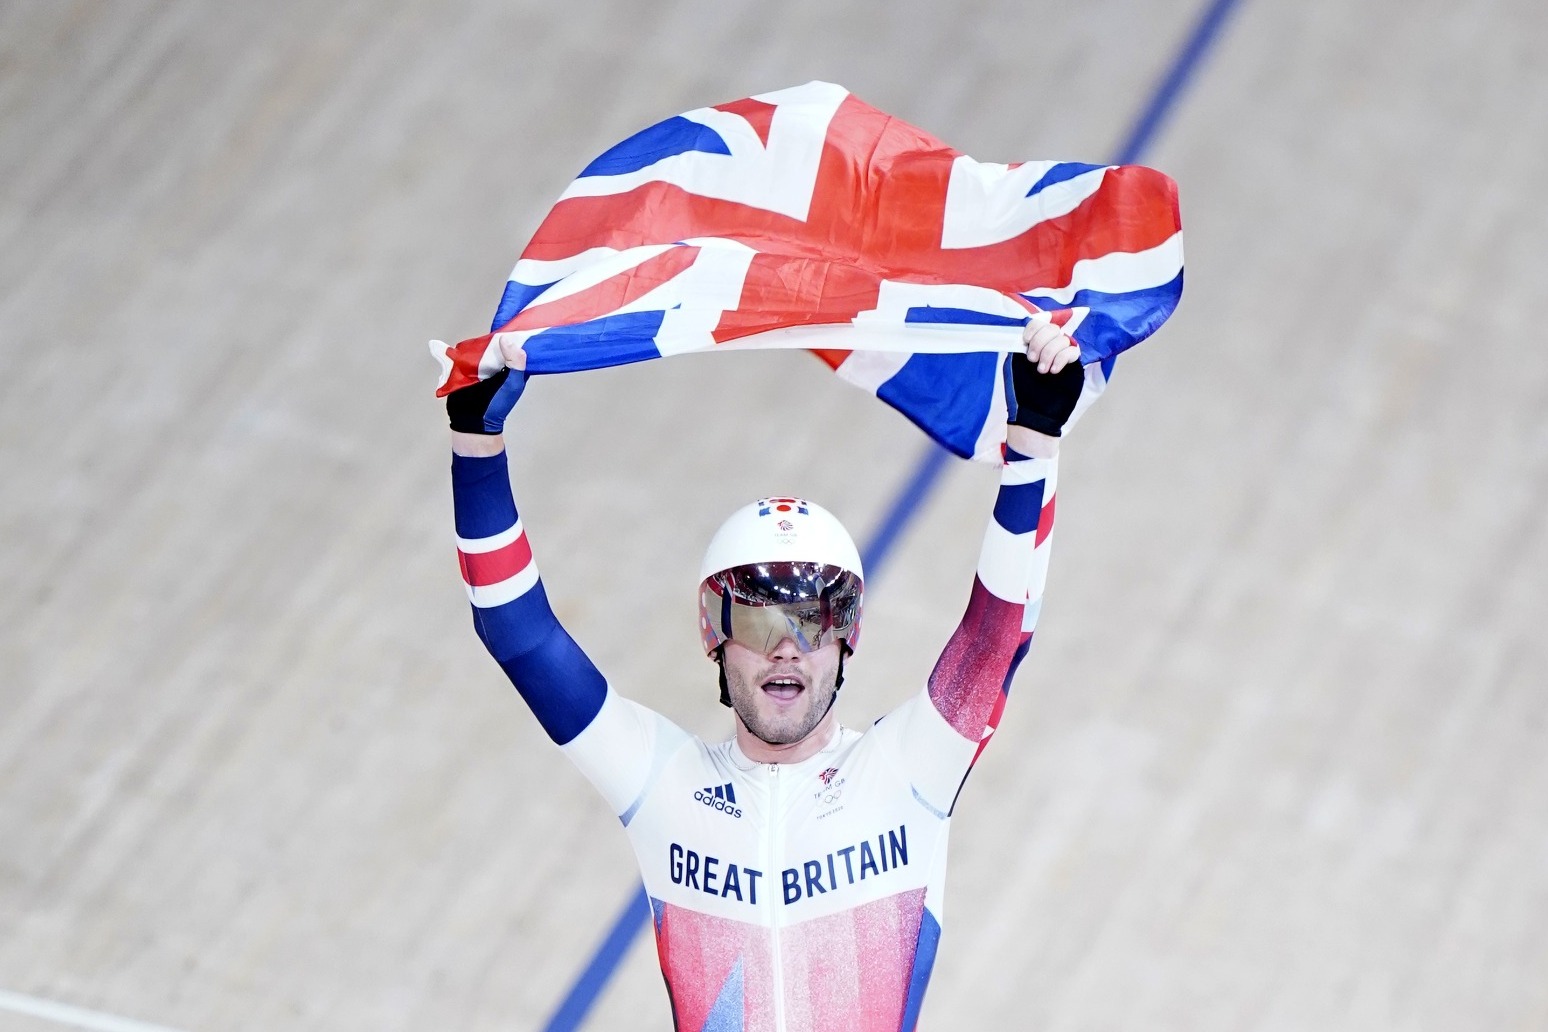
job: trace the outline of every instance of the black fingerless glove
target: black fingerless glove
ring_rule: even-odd
[[[1035,364],[1023,354],[1018,353],[1010,355],[1007,376],[1008,422],[1053,437],[1061,436],[1063,426],[1069,419],[1081,394],[1084,382],[1083,367],[1079,361],[1073,361],[1058,373],[1039,373]]]
[[[507,367],[503,368],[488,378],[458,389],[446,395],[446,407],[451,430],[471,434],[489,435],[501,433],[501,429],[489,429],[486,425],[486,417],[492,402],[505,384],[510,371]],[[503,412],[499,422],[503,423]]]

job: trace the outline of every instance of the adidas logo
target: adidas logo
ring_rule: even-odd
[[[739,819],[743,815],[741,810],[737,808],[733,785],[727,782],[723,785],[703,788],[695,791],[694,798],[698,802]]]

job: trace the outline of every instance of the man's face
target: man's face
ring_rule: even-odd
[[[842,644],[834,642],[809,653],[800,651],[788,637],[766,655],[729,640],[723,651],[728,688],[734,711],[751,734],[771,745],[786,745],[802,741],[828,713],[835,691]]]

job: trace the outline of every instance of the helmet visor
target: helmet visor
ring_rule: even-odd
[[[706,646],[711,650],[729,640],[766,654],[788,637],[803,652],[811,652],[835,641],[849,642],[858,632],[863,586],[860,577],[835,565],[793,562],[771,562],[738,567],[712,575],[701,587],[701,610],[704,615]]]

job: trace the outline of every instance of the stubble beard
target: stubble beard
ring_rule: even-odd
[[[767,716],[759,711],[758,703],[762,690],[760,686],[743,681],[733,672],[728,671],[728,686],[734,710],[750,733],[768,745],[790,745],[805,739],[824,718],[831,707],[835,691],[836,673],[824,679],[823,683],[805,690],[810,697],[804,711]]]

